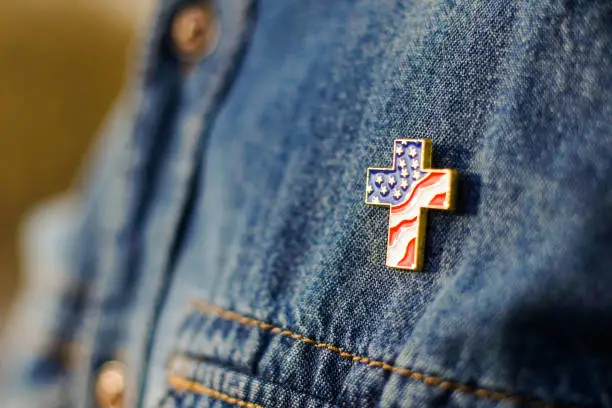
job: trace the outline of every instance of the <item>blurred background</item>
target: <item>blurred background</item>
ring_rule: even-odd
[[[0,1],[0,291],[0,316],[4,316],[10,303],[23,281],[23,261],[19,255],[19,232],[24,218],[40,203],[50,199],[68,189],[97,130],[125,82],[132,61],[152,8],[152,0],[21,0],[17,2]]]

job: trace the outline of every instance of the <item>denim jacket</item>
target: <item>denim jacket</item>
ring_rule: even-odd
[[[88,178],[81,224],[75,237],[70,285],[57,302],[45,351],[16,372],[11,392],[32,401],[38,390],[54,390],[59,406],[92,407],[96,372],[109,360],[121,360],[126,366],[126,407],[516,407],[612,406],[612,2],[605,0],[332,0],[216,0],[220,31],[216,49],[186,73],[169,45],[169,26],[186,0],[161,0],[149,39],[135,99],[111,120],[105,145]],[[411,272],[385,267],[389,210],[363,204],[367,167],[391,165],[395,138],[432,139],[434,167],[458,170],[456,212],[429,211],[423,271]],[[80,351],[66,359],[63,344]],[[13,406],[48,406],[47,400]]]

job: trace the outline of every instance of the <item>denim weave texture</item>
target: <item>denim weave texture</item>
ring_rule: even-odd
[[[87,254],[90,292],[85,309],[72,312],[89,323],[79,330],[91,353],[80,369],[83,391],[98,366],[121,350],[131,373],[131,401],[142,407],[413,407],[612,406],[612,2],[605,0],[392,1],[380,0],[218,0],[216,4],[221,30],[217,49],[185,75],[169,49],[168,31],[173,14],[186,2],[162,0],[148,48],[136,115],[122,129],[129,158],[111,158],[107,178],[118,181],[121,198],[99,198],[85,219],[83,231],[106,240],[80,239],[81,253]],[[395,138],[432,138],[434,168],[453,168],[459,172],[457,211],[429,211],[423,272],[396,271],[385,266],[388,210],[363,204],[366,168],[391,166]],[[99,209],[117,209],[101,233]],[[83,393],[76,405],[90,406],[92,400]]]

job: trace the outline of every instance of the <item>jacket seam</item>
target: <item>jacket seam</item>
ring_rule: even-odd
[[[324,406],[328,408],[339,408],[344,406],[324,398],[296,389],[289,387],[285,384],[276,382],[271,379],[256,375],[249,370],[240,370],[224,361],[216,360],[198,353],[198,354],[182,351],[178,351],[169,358],[169,362],[166,368],[166,378],[172,376],[176,376],[180,377],[203,384],[207,384],[207,382],[202,380],[207,376],[200,370],[203,365],[208,369],[219,370],[226,374],[244,376],[259,383],[262,388],[270,386],[274,391],[271,396],[290,394],[292,398],[298,398],[307,400],[309,406],[313,404]],[[197,368],[189,369],[188,363],[195,363]]]
[[[254,318],[248,317],[232,311],[196,299],[192,305],[198,312],[208,315],[214,315],[225,320],[233,321],[245,326],[255,327],[265,332],[271,332],[315,347],[333,352],[341,357],[370,367],[377,368],[406,377],[429,386],[448,392],[457,392],[473,396],[480,399],[491,400],[498,402],[506,402],[540,408],[563,408],[569,406],[550,403],[529,396],[464,384],[407,368],[396,366],[387,362],[349,352],[337,346],[327,343],[320,342],[290,330],[276,326]]]
[[[200,383],[175,375],[170,375],[168,378],[169,385],[174,389],[178,391],[191,392],[206,396],[215,399],[243,408],[264,408],[263,406],[234,397],[230,395],[206,386]]]

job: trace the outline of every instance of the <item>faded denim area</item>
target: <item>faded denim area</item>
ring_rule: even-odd
[[[127,169],[109,173],[127,182],[125,198],[107,202],[108,209],[122,203],[125,212],[106,218],[102,242],[83,239],[89,267],[96,263],[84,334],[92,356],[81,369],[87,374],[121,350],[130,369],[133,400],[145,407],[222,407],[235,400],[266,407],[510,407],[525,403],[612,407],[612,3],[608,1],[427,1],[265,0],[254,2],[217,1],[221,30],[217,50],[185,76],[168,50],[167,25],[179,4],[163,3],[150,48],[139,113],[133,131],[124,128],[132,144]],[[364,205],[366,167],[391,166],[394,138],[432,138],[434,168],[457,168],[460,188],[456,213],[429,211],[424,271],[416,273],[385,268],[388,209]],[[175,371],[170,357],[179,354],[185,360],[177,374],[214,392],[180,391],[168,384],[167,373]],[[86,228],[99,228],[99,213],[92,210]],[[192,305],[195,300],[223,310],[215,312]],[[105,195],[95,206],[105,208]]]

